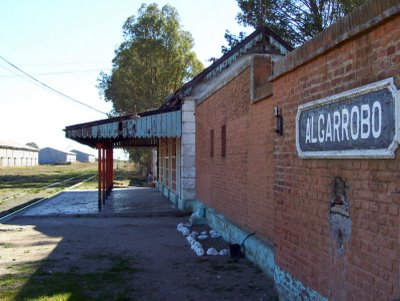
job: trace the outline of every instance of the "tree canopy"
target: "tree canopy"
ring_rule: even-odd
[[[26,143],[26,146],[32,147],[38,149],[39,149],[38,145],[34,142],[28,142],[30,143]]]
[[[178,13],[171,5],[165,5],[160,9],[157,4],[142,4],[137,15],[130,16],[123,25],[123,41],[116,50],[111,73],[107,74],[101,71],[98,81],[99,94],[106,100],[113,103],[113,110],[110,115],[119,115],[132,114],[136,112],[159,108],[166,99],[168,95],[174,92],[185,83],[202,71],[203,67],[193,51],[194,42],[190,33],[182,29]],[[149,149],[129,149],[130,158],[137,162],[142,170],[151,168],[151,154]]]
[[[221,46],[221,51],[224,55],[226,53],[235,46],[241,41],[246,38],[246,34],[243,32],[241,32],[237,35],[234,34],[228,30],[226,30],[224,36],[225,39],[228,44],[227,46]]]
[[[293,46],[299,46],[332,24],[358,6],[368,0],[236,0],[241,11],[236,17],[239,24],[256,28],[263,25],[267,25],[272,30],[287,42]],[[236,36],[227,31],[225,35],[229,47],[232,47],[241,41],[242,32]],[[222,52],[225,53],[226,49],[222,48]]]
[[[101,72],[98,81],[98,86],[100,94],[105,100],[113,102],[113,110],[112,115],[120,115],[134,113],[136,105],[138,111],[143,111],[159,107],[168,95],[172,93],[197,74],[202,71],[203,67],[193,51],[194,42],[191,34],[181,28],[178,12],[171,5],[165,5],[160,9],[157,4],[142,4],[138,11],[138,15],[129,17],[123,25],[123,41],[116,50],[111,74]]]

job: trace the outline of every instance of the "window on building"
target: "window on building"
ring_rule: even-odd
[[[169,147],[170,147],[169,143],[169,139],[165,139],[165,145],[164,143],[165,150],[164,154],[165,154],[164,168],[165,168],[164,174],[165,176],[165,184],[168,188],[170,184],[169,180],[170,170],[170,159],[169,161],[170,154]]]
[[[160,138],[159,143],[158,161],[158,175],[159,179],[158,179],[160,183],[164,184],[164,163],[163,159],[164,155],[164,143],[163,138]]]
[[[211,130],[210,133],[210,156],[211,158],[214,157],[214,130]]]
[[[223,125],[221,129],[221,157],[225,157],[226,155],[226,125]]]
[[[177,160],[176,162],[177,149],[176,138],[172,138],[174,139],[171,139],[172,149],[171,158],[172,156],[172,167],[171,165],[172,171],[172,187],[171,187],[174,192],[176,192],[176,181],[177,181],[176,177],[177,173],[176,174],[177,168]]]

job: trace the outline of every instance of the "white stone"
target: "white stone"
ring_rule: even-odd
[[[228,256],[230,254],[228,249],[222,249],[219,253],[220,256]]]
[[[207,255],[214,256],[219,255],[219,252],[214,248],[212,247],[207,250]]]
[[[195,157],[192,153],[191,155],[186,155],[182,156],[181,165],[181,166],[186,167],[194,167],[195,165]]]
[[[186,144],[188,143],[181,145],[181,152],[184,154],[195,154],[195,144]]]
[[[195,167],[182,167],[181,170],[181,178],[195,178],[195,175],[196,171]]]
[[[194,133],[195,133],[195,123],[193,122],[183,122],[182,125],[182,135],[186,134],[187,133],[191,134]]]
[[[182,144],[195,144],[195,134],[193,133],[186,133],[182,135]]]
[[[183,199],[194,199],[196,198],[196,194],[195,189],[186,189],[182,188],[181,193]]]
[[[192,100],[185,98],[184,101],[182,108],[182,111],[194,111],[195,107],[195,105],[194,100]]]
[[[182,188],[185,189],[195,188],[195,179],[187,178],[183,178],[182,181]]]
[[[195,118],[194,111],[185,111],[183,112],[182,113],[182,121],[185,122],[195,122]]]

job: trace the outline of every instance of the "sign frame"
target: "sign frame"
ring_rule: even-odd
[[[382,80],[337,94],[313,101],[300,105],[297,112],[296,119],[296,147],[299,157],[305,159],[359,159],[376,158],[391,159],[395,158],[395,152],[399,144],[400,138],[400,104],[400,91],[395,86],[393,77]],[[313,151],[306,151],[301,149],[300,142],[300,117],[301,113],[310,109],[325,106],[331,104],[339,103],[346,100],[346,99],[364,95],[377,91],[385,90],[388,89],[392,96],[392,100],[394,103],[394,131],[395,133],[392,141],[388,148],[382,149],[365,149],[343,150]]]

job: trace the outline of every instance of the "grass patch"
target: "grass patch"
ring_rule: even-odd
[[[240,267],[237,265],[233,263],[227,264],[223,264],[212,262],[211,261],[208,267],[208,272],[213,273],[229,271],[241,271]]]
[[[1,244],[0,242],[0,247],[3,248],[14,248],[15,246],[14,244],[10,243],[6,243],[2,242]]]
[[[106,276],[113,277],[113,274],[126,273],[130,274],[142,271],[142,269],[134,267],[136,266],[138,261],[133,257],[129,256],[129,257],[115,254],[107,252],[106,253],[100,252],[95,253],[88,253],[82,254],[82,258],[99,262],[103,262],[109,267],[107,271]]]
[[[203,290],[207,289],[207,286],[204,286],[199,284],[195,282],[189,285],[191,286],[191,287],[199,290]]]
[[[42,165],[26,168],[21,167],[15,168],[0,168],[0,190],[8,188],[11,189],[20,188],[26,188],[35,191],[34,189],[41,189],[45,186],[52,185],[58,182],[68,182],[74,181],[73,178],[79,182],[81,177],[86,174],[97,174],[96,164],[85,164],[77,163],[72,165],[64,166]],[[62,187],[63,183],[55,185]]]
[[[24,274],[31,274],[37,271],[40,265],[40,262],[36,262],[38,261],[34,262],[27,262],[29,263],[18,264],[7,267],[7,269],[11,270],[14,272],[16,272]]]
[[[216,293],[220,293],[231,292],[235,290],[235,287],[215,287],[211,290]]]
[[[30,189],[29,192],[33,194],[37,194],[41,192],[43,190],[40,188],[33,188],[35,189]]]
[[[19,232],[23,231],[23,228],[2,228],[1,227],[0,232]]]
[[[145,174],[140,174],[137,169],[136,165],[133,163],[119,162],[117,170],[116,161],[114,164],[114,188],[123,188],[131,186],[145,186],[147,183]],[[89,180],[79,185],[76,189],[84,190],[91,189],[97,189],[98,185],[98,179],[97,175]]]
[[[96,189],[97,189],[98,185],[98,178],[99,177],[95,176],[91,178],[91,179],[80,184],[79,186],[75,187],[75,189],[83,190]]]
[[[0,276],[0,300],[4,301],[9,300],[15,300],[15,296],[17,295],[19,290],[24,284],[28,282],[29,278],[29,275],[19,274],[16,275],[12,274],[8,274]]]
[[[95,261],[102,260],[107,260],[110,264],[103,269],[95,272],[79,272],[79,268],[73,266],[65,272],[56,272],[52,273],[45,270],[44,267],[47,263],[43,261],[15,265],[9,268],[14,272],[6,275],[0,276],[0,300],[32,300],[66,301],[83,300],[87,301],[108,300],[134,300],[134,295],[137,291],[132,288],[131,274],[140,272],[142,270],[135,266],[135,262],[129,257],[119,256],[111,254],[98,254],[90,259]]]

